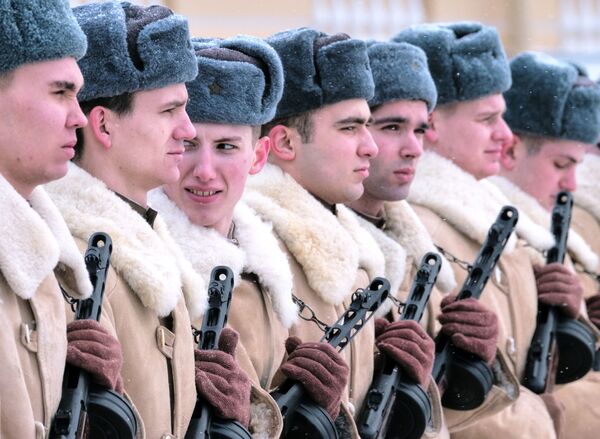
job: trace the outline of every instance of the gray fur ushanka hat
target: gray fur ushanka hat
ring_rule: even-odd
[[[87,4],[73,9],[75,16],[88,39],[88,49],[86,55],[78,62],[85,80],[84,86],[78,97],[79,101],[83,102],[98,98],[116,96],[129,92],[159,88],[192,80],[197,75],[197,64],[191,45],[187,21],[184,17],[175,14],[168,8],[156,5],[145,7],[131,4],[127,2],[108,2]]]
[[[543,53],[531,52],[524,52],[513,59],[510,64],[514,84],[504,95],[507,107],[504,118],[513,131],[547,137],[572,140],[595,145],[600,136],[600,87],[588,78],[585,72],[570,63],[561,61]]]
[[[277,108],[275,119],[294,116],[302,113],[345,100],[361,98],[368,100],[372,98],[374,93],[374,85],[364,41],[353,39],[344,34],[329,35],[310,28],[298,28],[277,33],[266,40],[278,53],[284,69],[284,87],[283,96]]]
[[[437,93],[434,82],[429,71],[426,56],[422,49],[407,43],[383,42],[368,42],[368,54],[375,87],[375,96],[368,102],[371,107],[392,101],[401,100],[420,100],[426,102],[429,113],[435,106],[437,98]]]
[[[400,32],[392,40],[398,42],[407,42],[424,49],[428,59],[430,72],[435,82],[438,94],[438,105],[478,99],[489,95],[506,91],[511,86],[511,77],[507,59],[498,35],[494,28],[475,22],[460,22],[448,24],[426,24],[414,26]]]
[[[283,72],[281,63],[275,50],[261,39],[248,36],[239,36],[227,39],[193,39],[192,43],[195,51],[198,65],[198,77],[187,84],[189,99],[186,110],[193,122],[213,122],[229,124],[258,126],[266,123],[274,117],[276,108],[283,91]]]
[[[16,1],[0,0],[0,51],[2,55],[0,59],[0,73],[7,72],[27,63],[40,62],[69,57],[79,59],[85,54],[87,45],[85,36],[74,17],[67,0],[20,0]]]

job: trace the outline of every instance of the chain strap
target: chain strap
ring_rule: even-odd
[[[79,303],[79,300],[74,298],[68,294],[66,290],[61,286],[63,285],[59,285],[62,294],[65,300],[70,306],[74,314],[76,312],[76,308],[78,303]]]
[[[312,308],[307,304],[296,296],[292,294],[292,299],[295,304],[299,307],[298,315],[301,319],[309,322],[313,322],[323,333],[327,332],[330,326],[321,320],[317,318],[316,314]],[[304,314],[306,310],[308,314]]]
[[[441,247],[437,245],[435,246],[438,250],[449,262],[457,264],[459,267],[466,271],[470,273],[473,267],[473,265],[468,262],[458,258],[445,250]]]
[[[388,299],[392,301],[395,306],[397,307],[399,314],[402,314],[403,310],[406,305],[406,303],[395,297],[390,294],[388,297]]]

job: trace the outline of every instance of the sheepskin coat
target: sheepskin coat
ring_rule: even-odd
[[[263,390],[262,405],[254,404],[252,408],[251,431],[254,436],[279,437],[283,421],[276,403],[267,392],[272,390],[273,377],[286,357],[285,342],[289,329],[297,320],[297,308],[292,299],[292,275],[286,258],[270,228],[243,201],[237,204],[233,213],[234,235],[231,241],[214,230],[191,223],[186,214],[169,199],[161,188],[151,192],[149,196],[150,204],[159,211],[166,222],[172,235],[195,270],[208,282],[212,270],[215,266],[224,265],[230,267],[234,274],[234,290],[228,316],[228,325],[240,333],[240,341],[236,354],[237,359],[256,385]]]
[[[494,365],[495,383],[483,405],[472,411],[460,412],[445,410],[446,420],[454,437],[482,437],[501,436],[510,437],[516,424],[524,433],[524,437],[553,438],[555,434],[552,421],[540,397],[518,384],[524,370],[527,351],[534,331],[537,312],[537,291],[532,268],[531,254],[513,232],[479,300],[499,316],[499,331],[497,356]],[[470,263],[474,261],[491,225],[495,220],[503,205],[509,204],[499,191],[487,182],[480,182],[450,161],[429,150],[421,158],[409,196],[409,201],[429,232],[434,243],[453,256]],[[541,245],[552,246],[552,237],[521,214],[517,226],[517,234],[533,235],[532,240]],[[458,285],[464,284],[467,272],[456,263],[451,263]]]
[[[245,195],[245,201],[265,220],[272,223],[274,231],[288,257],[293,277],[293,293],[311,307],[319,319],[329,324],[335,323],[343,314],[351,301],[353,292],[368,285],[371,279],[384,274],[384,258],[375,241],[360,226],[353,213],[343,205],[337,205],[335,214],[304,189],[289,175],[276,166],[268,164],[261,173],[249,179],[249,189]],[[350,411],[357,415],[371,382],[373,373],[374,329],[372,318],[341,353],[350,367],[350,380],[344,400],[349,402]],[[290,329],[290,334],[299,336],[302,341],[319,341],[324,334],[314,323],[302,321]]]
[[[0,241],[0,320],[2,328],[0,332],[0,345],[3,349],[0,364],[0,437],[8,439],[27,438],[41,439],[47,437],[51,422],[58,407],[62,392],[62,383],[67,348],[65,302],[59,287],[59,282],[69,286],[76,298],[83,298],[91,295],[91,286],[83,260],[59,212],[41,187],[36,187],[27,201],[0,175],[0,207],[3,213],[3,237]]]
[[[587,375],[577,381],[557,387],[555,392],[565,407],[566,423],[565,429],[567,437],[588,438],[595,438],[600,427],[600,383],[600,372],[590,371]],[[532,197],[505,178],[497,177],[491,179],[519,209],[545,228],[550,229],[551,214],[546,210]],[[597,265],[597,256],[577,232],[571,228],[567,242],[568,252],[568,258],[588,270],[593,271]],[[597,284],[595,280],[582,273],[577,273],[587,296],[595,295],[597,291]],[[586,317],[585,304],[582,300],[580,321],[595,333],[596,340],[600,340],[600,332]]]
[[[600,156],[593,154],[586,154],[584,160],[577,168],[577,189],[574,195],[574,206],[571,225],[574,230],[580,234],[596,255],[600,255],[600,186],[598,183],[598,176],[600,172]],[[600,272],[600,267],[596,266],[593,271]]]
[[[183,438],[192,415],[196,401],[194,354],[194,342],[190,326],[190,316],[198,318],[206,307],[206,289],[204,281],[194,271],[170,236],[163,220],[157,216],[153,228],[125,201],[108,189],[104,183],[77,166],[71,164],[67,177],[47,185],[48,191],[63,215],[74,237],[80,241],[81,248],[92,233],[102,231],[109,234],[114,242],[106,284],[101,321],[121,342],[124,360],[122,372],[125,391],[141,418],[140,436],[150,438]]]

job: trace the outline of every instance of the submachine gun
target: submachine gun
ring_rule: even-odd
[[[273,395],[280,409],[284,419],[284,427],[282,437],[289,439],[338,439],[338,434],[334,422],[324,409],[310,400],[301,384],[292,380],[285,380]],[[390,285],[386,279],[377,277],[373,280],[367,289],[360,289],[353,293],[352,301],[342,317],[332,326],[328,328],[321,341],[325,341],[341,351],[360,330],[389,295]]]
[[[221,332],[225,326],[233,289],[234,279],[231,269],[225,266],[218,266],[212,269],[208,292],[209,307],[204,316],[200,333],[198,337],[198,348],[202,350],[213,349],[217,347]],[[251,434],[243,425],[236,421],[220,419],[212,415],[210,407],[198,398],[185,438],[186,439],[251,439]]]
[[[528,352],[523,385],[538,394],[543,393],[549,385],[566,383],[579,379],[589,371],[593,364],[595,352],[595,342],[592,332],[577,320],[560,315],[554,307],[540,304],[537,317],[537,325]],[[567,241],[570,224],[573,198],[571,193],[563,191],[558,193],[551,217],[551,230],[555,240],[555,245],[547,252],[546,263],[558,262],[563,263],[566,255]],[[556,360],[558,354],[558,365],[554,364]]]
[[[493,374],[491,368],[480,358],[454,346],[449,336],[440,332],[436,338],[436,356],[432,373],[434,379],[443,389],[442,403],[445,407],[456,410],[471,410],[482,404],[493,383]],[[492,225],[471,269],[456,299],[479,298],[518,220],[518,210],[511,206],[503,206],[496,220]]]
[[[67,364],[64,372],[62,397],[50,430],[50,439],[77,439],[85,437],[93,439],[130,439],[135,437],[137,430],[137,423],[134,412],[129,402],[118,393],[93,383],[89,373],[71,365]],[[93,292],[90,298],[77,301],[75,320],[88,319],[100,320],[104,291],[110,256],[112,251],[112,241],[109,235],[104,233],[95,233],[89,238],[84,260],[93,288]]]
[[[357,422],[360,437],[364,439],[386,438],[391,439],[418,439],[423,435],[431,416],[431,402],[425,390],[413,380],[402,373],[398,364],[384,356],[382,368],[374,378]],[[441,266],[441,257],[435,253],[427,253],[422,260],[412,285],[401,315],[399,320],[413,320],[419,322],[424,312],[432,290]]]

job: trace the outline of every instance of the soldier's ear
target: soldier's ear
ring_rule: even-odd
[[[510,139],[503,143],[501,148],[500,159],[500,164],[505,170],[512,171],[516,165],[517,157],[517,150],[523,146],[521,139],[517,134],[513,134]]]
[[[267,161],[270,149],[271,140],[269,136],[265,136],[258,139],[254,147],[253,162],[249,172],[250,176],[261,171]]]
[[[88,125],[91,129],[93,135],[97,142],[107,149],[111,147],[111,135],[110,122],[112,114],[107,108],[100,106],[95,106],[90,112],[88,116]]]
[[[295,159],[296,155],[296,150],[298,146],[300,138],[297,130],[281,125],[276,125],[271,129],[269,133],[271,152],[276,158],[285,161],[291,161]]]
[[[439,140],[439,135],[436,129],[436,118],[434,114],[436,112],[434,111],[429,114],[428,119],[428,127],[424,134],[424,137],[426,141],[431,143],[435,143]]]

